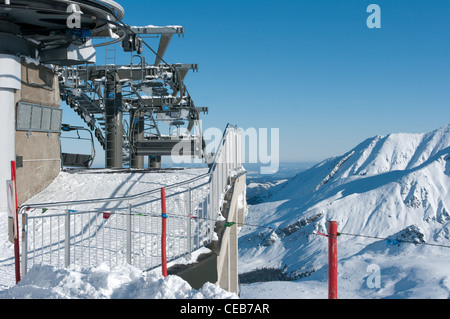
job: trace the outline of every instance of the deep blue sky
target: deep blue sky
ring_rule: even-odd
[[[424,132],[434,130],[450,122],[450,0],[369,0],[283,0],[279,1],[255,0],[170,0],[160,1],[138,0],[116,0],[126,9],[124,23],[131,25],[183,25],[186,32],[184,38],[174,37],[164,58],[170,63],[199,63],[199,73],[189,73],[186,84],[197,106],[209,106],[209,115],[203,117],[203,127],[217,127],[223,129],[228,122],[244,128],[280,128],[280,161],[318,161],[328,157],[341,155],[365,139],[380,134],[399,132]],[[366,11],[368,4],[378,4],[381,9],[381,29],[369,29],[365,22],[369,15]],[[153,60],[152,52],[147,51],[148,62]],[[158,43],[148,40],[152,44],[156,48]]]

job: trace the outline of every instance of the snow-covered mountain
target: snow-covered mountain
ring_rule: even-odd
[[[430,133],[416,134],[394,134],[369,138],[342,156],[325,160],[308,170],[300,173],[287,182],[271,188],[265,202],[251,206],[245,224],[262,226],[245,226],[241,229],[239,244],[240,274],[251,273],[258,269],[282,269],[285,278],[303,278],[297,282],[327,284],[327,238],[317,235],[318,231],[327,234],[327,222],[333,220],[338,222],[338,232],[343,233],[338,239],[339,270],[341,294],[350,297],[448,298],[450,294],[450,270],[446,266],[450,260],[450,248],[425,244],[450,246],[450,124]],[[367,283],[371,274],[367,269],[374,264],[381,272],[381,287],[371,289]],[[415,243],[404,242],[395,246],[387,245],[385,240],[360,236],[399,239]]]

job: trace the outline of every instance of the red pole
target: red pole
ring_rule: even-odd
[[[166,246],[166,223],[167,219],[166,208],[166,201],[165,188],[161,188],[161,196],[162,216],[162,235],[161,240],[162,260],[162,273],[164,277],[167,277],[167,267]]]
[[[14,190],[14,203],[15,207],[14,224],[14,246],[15,264],[15,268],[16,284],[21,281],[20,272],[20,260],[19,237],[19,230],[18,223],[19,225],[18,212],[17,190],[16,187],[16,163],[15,161],[11,161],[11,178],[13,182]]]
[[[337,222],[333,221],[329,221],[328,240],[329,260],[328,267],[328,271],[329,275],[328,280],[328,299],[337,299]]]

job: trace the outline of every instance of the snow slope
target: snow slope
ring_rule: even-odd
[[[317,235],[318,231],[327,233],[327,221],[334,220],[338,222],[338,232],[347,233],[338,237],[340,289],[341,297],[358,298],[450,298],[450,271],[446,266],[450,260],[450,249],[423,244],[450,245],[450,124],[432,132],[421,134],[393,134],[367,139],[344,155],[326,160],[286,182],[271,189],[266,202],[252,206],[246,219],[247,224],[265,226],[261,227],[244,226],[241,230],[239,244],[239,268],[241,274],[264,268],[282,269],[286,275],[295,278],[297,282],[243,285],[243,297],[261,297],[268,286],[281,285],[279,291],[286,290],[286,294],[280,293],[279,298],[295,296],[310,297],[327,296],[327,238]],[[417,243],[402,243],[398,246],[387,245],[385,240],[349,235],[348,234],[407,240]],[[368,281],[373,279],[371,271],[379,268],[381,274],[380,287],[375,289]]]
[[[189,169],[176,169],[146,170],[133,169],[129,170],[99,169],[88,170],[84,171],[80,170],[74,170],[62,171],[51,184],[42,191],[27,201],[27,204],[40,203],[51,203],[78,200],[110,198],[135,195],[165,186],[175,184],[192,179],[209,171],[205,168],[191,168]],[[206,181],[207,177],[196,182],[199,184]]]

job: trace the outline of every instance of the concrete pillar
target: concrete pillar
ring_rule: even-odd
[[[230,231],[229,254],[228,259],[229,257],[229,286],[228,290],[237,293],[239,292],[238,264],[238,228],[237,224],[235,227],[231,227]],[[237,205],[236,203],[235,213],[232,221],[236,224],[238,217]]]
[[[21,87],[21,67],[20,58],[10,55],[0,54],[0,108],[1,112],[0,121],[0,203],[0,211],[7,212],[6,181],[11,179],[11,161],[15,160],[15,90],[19,90]]]
[[[238,285],[239,281],[238,276],[238,223],[233,226],[226,228],[223,232],[221,241],[221,245],[217,261],[218,285],[224,289],[233,292],[238,293],[239,288]],[[237,223],[239,220],[239,213],[242,209],[246,187],[246,175],[244,174],[234,180],[231,198],[226,201],[229,203],[227,215],[227,221]]]
[[[120,84],[119,85],[117,75],[113,73],[110,73],[106,75],[107,80],[105,93],[106,119],[106,141],[105,160],[106,168],[122,168],[123,164],[123,123],[122,100],[122,90]]]

